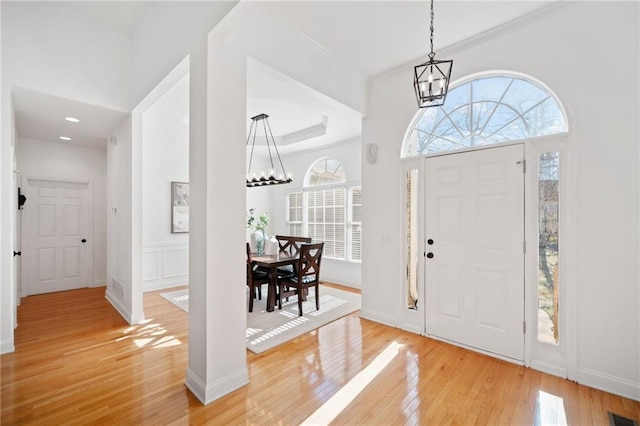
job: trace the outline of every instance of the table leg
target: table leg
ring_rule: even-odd
[[[276,298],[277,276],[277,268],[270,268],[269,273],[269,277],[270,279],[268,288],[267,305],[267,311],[270,312],[274,311],[275,307]]]

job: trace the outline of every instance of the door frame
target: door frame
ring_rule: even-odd
[[[88,287],[93,287],[93,233],[94,211],[94,200],[93,181],[89,180],[68,179],[45,177],[31,175],[22,176],[23,187],[25,190],[24,194],[29,194],[31,191],[30,181],[36,180],[39,181],[44,181],[60,183],[87,184],[88,221],[88,245],[86,249],[88,251],[87,255],[88,269]],[[22,281],[24,275],[24,266],[25,262],[21,260],[21,266],[20,275],[21,279],[20,286],[20,297],[24,297],[28,296],[26,287]],[[25,244],[25,232],[23,232],[25,224],[25,217],[22,213],[20,245],[24,250]],[[24,205],[30,203],[28,197]]]
[[[22,293],[22,255],[16,256],[14,254],[14,290],[15,306],[19,306],[21,301]],[[14,252],[22,252],[23,243],[22,238],[22,232],[23,210],[19,207],[16,201],[15,211],[16,213],[14,223],[15,229],[14,242]],[[24,195],[23,176],[19,171],[14,171],[14,187],[17,195],[18,188],[20,190],[22,195]],[[16,318],[16,327],[17,325],[17,316]]]
[[[569,197],[575,193],[577,184],[574,171],[577,166],[576,152],[572,147],[569,133],[547,136],[501,144],[502,145],[524,144],[525,159],[528,163],[524,181],[525,201],[525,239],[530,247],[525,255],[524,298],[524,319],[528,324],[524,344],[524,365],[551,374],[575,380],[577,376],[577,299],[578,293],[574,278],[576,274],[575,245],[577,230],[576,222],[567,219],[575,216],[577,199]],[[563,277],[559,295],[561,305],[559,322],[562,335],[560,348],[544,346],[537,342],[537,309],[533,306],[537,298],[537,270],[533,272],[533,266],[537,264],[537,250],[531,248],[537,240],[537,154],[548,150],[556,150],[561,152],[560,196],[561,200],[559,232],[560,240],[559,255],[563,260],[559,267],[559,274]],[[450,152],[403,158],[401,170],[403,174],[400,191],[405,191],[406,173],[412,170],[418,170],[419,212],[418,251],[424,254],[426,246],[424,223],[426,176],[426,158],[445,155],[450,155],[497,146],[492,145],[485,147],[479,147]],[[402,292],[399,298],[401,316],[399,326],[404,330],[426,336],[426,314],[423,307],[417,311],[407,309],[406,302],[407,286],[404,268],[407,264],[406,252],[402,254],[403,270],[399,277],[402,283]],[[425,272],[426,264],[424,257],[420,255],[418,281],[418,294],[425,294]],[[406,203],[403,205],[403,224],[406,217]],[[486,353],[490,356],[500,358],[494,354]],[[477,352],[475,348],[467,348]],[[512,358],[505,361],[513,362]]]

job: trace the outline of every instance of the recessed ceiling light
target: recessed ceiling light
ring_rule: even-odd
[[[65,136],[59,136],[59,139],[66,141],[71,141],[72,139],[72,138]]]
[[[79,123],[80,121],[80,120],[74,117],[65,117],[65,120],[71,122],[75,123]]]

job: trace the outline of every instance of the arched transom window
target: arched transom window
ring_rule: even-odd
[[[333,184],[342,183],[346,181],[344,170],[340,162],[334,158],[326,157],[320,159],[313,163],[307,174],[305,182],[305,186],[313,186]]]
[[[460,84],[450,91],[443,106],[423,109],[418,114],[404,141],[402,156],[407,157],[445,152],[513,141],[566,132],[567,126],[564,111],[554,95],[540,85],[522,77],[507,75],[497,75],[477,78]]]

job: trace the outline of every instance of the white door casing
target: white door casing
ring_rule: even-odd
[[[81,288],[90,286],[91,266],[91,250],[92,184],[84,182],[68,182],[28,178],[25,187],[27,199],[23,210],[22,279],[23,296]]]
[[[15,209],[16,213],[15,220],[15,236],[13,252],[14,262],[14,277],[15,299],[16,306],[20,305],[20,300],[22,293],[22,277],[21,279],[22,263],[21,261],[22,257],[22,211],[19,207],[17,199]],[[20,192],[22,196],[24,193],[22,186],[22,177],[19,172],[15,172],[15,186],[16,193]]]
[[[521,362],[524,358],[524,204],[523,145],[519,144],[435,157],[425,158],[426,184],[425,234],[427,255],[426,264],[426,334],[491,353]]]

